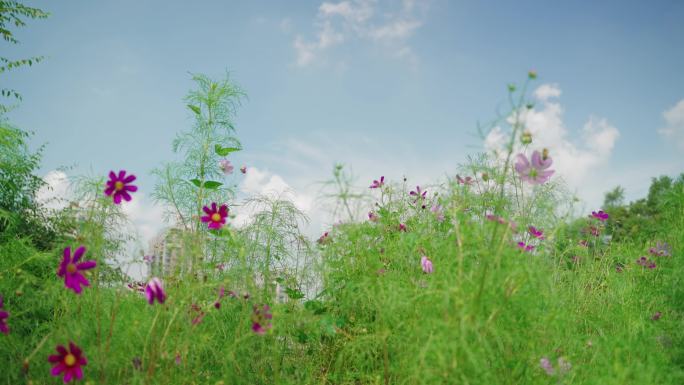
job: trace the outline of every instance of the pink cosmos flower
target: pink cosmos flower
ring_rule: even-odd
[[[445,216],[444,211],[442,206],[438,204],[431,206],[431,211],[435,216],[438,222],[443,222],[445,218]]]
[[[385,177],[383,176],[381,176],[380,180],[373,180],[373,182],[370,186],[369,188],[374,189],[378,188],[382,188],[384,185],[384,181]]]
[[[656,321],[660,319],[662,315],[663,314],[659,311],[656,312],[656,314],[655,312],[651,318],[653,321]]]
[[[649,253],[655,256],[671,256],[672,249],[670,245],[664,242],[657,241],[657,242],[656,246],[649,249]]]
[[[533,226],[529,226],[528,230],[529,234],[538,239],[543,240],[545,239],[545,237],[542,230],[537,228]]]
[[[81,294],[82,290],[81,285],[85,286],[89,286],[89,282],[81,272],[90,269],[95,268],[97,264],[95,260],[91,260],[79,263],[79,261],[87,249],[83,246],[79,246],[75,251],[72,260],[70,247],[64,248],[63,257],[57,272],[59,277],[64,277],[65,281],[65,287],[73,290],[77,294]]]
[[[257,334],[262,335],[266,333],[272,327],[271,323],[272,315],[270,311],[270,307],[267,305],[259,306],[255,305],[253,306],[252,323],[252,331]]]
[[[643,256],[636,260],[636,262],[637,264],[650,269],[655,269],[656,267],[656,263],[653,261],[644,256]]]
[[[597,219],[602,222],[606,221],[609,217],[609,215],[605,212],[602,210],[597,211],[599,212],[593,211],[592,212],[591,216]]]
[[[242,174],[246,174],[247,170],[247,167],[244,165],[240,167],[240,170]]]
[[[373,211],[369,211],[368,216],[369,220],[373,222],[377,222],[379,218],[378,217]]]
[[[324,232],[324,233],[317,241],[317,243],[322,245],[330,242],[331,238],[329,235],[329,232]]]
[[[82,366],[87,365],[87,360],[83,355],[82,350],[72,342],[69,342],[69,351],[62,345],[56,346],[57,355],[49,355],[48,360],[53,366],[51,373],[52,376],[58,376],[63,373],[63,382],[67,383],[73,380],[81,380],[83,377],[83,373]]]
[[[7,324],[7,318],[9,317],[9,313],[6,311],[2,310],[4,306],[3,299],[2,295],[1,297],[0,295],[0,332],[6,335],[9,333],[9,328]]]
[[[461,176],[457,175],[456,174],[457,181],[459,184],[466,185],[472,185],[473,183],[473,178],[469,176],[462,178]]]
[[[126,170],[120,170],[117,176],[112,170],[109,174],[109,179],[106,183],[106,187],[104,191],[105,195],[109,196],[113,196],[113,202],[116,204],[120,204],[122,199],[129,202],[132,198],[129,192],[136,192],[138,187],[130,184],[137,179],[133,174],[126,176]]]
[[[535,246],[526,244],[525,243],[521,241],[522,242],[518,242],[517,246],[522,250],[526,252],[529,252],[534,250],[535,248]]]
[[[224,204],[217,208],[217,203],[213,202],[210,209],[208,206],[204,206],[203,210],[207,215],[201,217],[201,221],[207,223],[208,221],[208,228],[217,230],[221,228],[226,222],[226,218],[228,215],[228,208],[226,204]]]
[[[219,161],[219,167],[224,174],[225,176],[229,175],[233,173],[234,167],[229,160],[225,159],[223,159]]]
[[[421,267],[424,273],[429,274],[433,273],[433,264],[431,260],[426,256],[422,256],[421,259]]]
[[[407,232],[407,226],[405,224],[401,223],[399,225],[399,231],[406,232]]]
[[[552,364],[548,358],[544,357],[540,359],[540,367],[548,374],[546,375],[553,376],[555,373],[555,369],[554,369]]]
[[[542,184],[548,181],[555,171],[553,170],[548,170],[552,163],[552,158],[548,156],[548,153],[545,149],[543,155],[538,151],[534,151],[531,158],[531,163],[524,154],[518,154],[515,169],[522,180],[531,184]]]
[[[167,296],[163,288],[161,280],[157,277],[153,277],[145,287],[145,294],[150,305],[153,305],[155,298],[161,305],[165,302]]]
[[[587,232],[596,237],[598,237],[600,234],[600,229],[594,226],[588,226],[590,227],[586,229]]]

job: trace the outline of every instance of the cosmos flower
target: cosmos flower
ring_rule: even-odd
[[[429,274],[433,273],[433,264],[431,260],[426,256],[422,256],[421,259],[421,267],[424,273]]]
[[[549,376],[553,376],[555,373],[555,369],[554,369],[552,364],[548,358],[544,357],[540,359],[540,366]]]
[[[671,256],[671,253],[672,249],[670,245],[664,242],[657,241],[657,242],[656,246],[649,249],[649,253],[655,256]]]
[[[609,217],[609,215],[605,212],[602,210],[597,211],[599,212],[594,211],[593,210],[591,215],[592,217],[597,219],[602,222],[606,221]]]
[[[660,319],[662,315],[663,314],[659,311],[656,312],[656,314],[655,312],[651,318],[653,321],[656,321]]]
[[[407,232],[407,226],[405,224],[401,223],[400,223],[398,227],[399,227],[399,231],[403,232]]]
[[[377,222],[379,218],[378,217],[373,211],[369,211],[368,213],[368,217],[371,222]]]
[[[130,192],[136,192],[138,188],[131,184],[137,178],[132,174],[126,176],[126,170],[120,170],[117,176],[112,170],[109,174],[109,179],[106,183],[106,187],[104,191],[105,195],[113,197],[113,202],[116,204],[120,204],[122,199],[129,202],[132,198],[131,197]]]
[[[73,380],[81,380],[83,377],[83,373],[82,366],[87,365],[87,361],[83,354],[82,350],[72,342],[70,342],[68,351],[63,345],[59,345],[56,347],[57,355],[49,355],[48,360],[53,366],[51,373],[52,376],[56,376],[63,375],[63,382],[67,383]]]
[[[266,333],[272,327],[271,323],[272,315],[270,311],[270,307],[267,305],[260,306],[254,305],[253,308],[253,313],[251,318],[252,322],[252,331],[257,334],[262,335]]]
[[[221,159],[219,162],[219,167],[224,174],[225,176],[229,175],[233,173],[234,167],[229,160],[225,159]]]
[[[442,222],[444,221],[445,217],[444,211],[442,206],[438,204],[431,206],[431,211],[435,216],[437,220],[437,221]]]
[[[653,261],[644,256],[643,256],[636,260],[636,262],[637,264],[650,269],[655,269],[656,267],[656,263]]]
[[[368,187],[372,189],[381,188],[384,186],[384,181],[385,177],[383,176],[381,176],[380,180],[373,180],[373,183]]]
[[[517,246],[522,250],[526,252],[529,252],[534,250],[535,248],[535,246],[526,244],[525,243],[521,241],[522,242],[518,242]]]
[[[244,165],[240,167],[240,171],[242,174],[246,174],[247,171],[247,167]]]
[[[523,181],[532,184],[542,184],[548,181],[555,171],[553,170],[548,170],[552,163],[552,158],[548,156],[548,151],[545,149],[543,154],[538,151],[534,151],[530,162],[524,154],[518,154],[515,169],[518,173]]]
[[[331,236],[330,238],[329,232],[324,232],[324,233],[317,241],[317,243],[322,245],[325,244],[329,243],[331,240]]]
[[[416,190],[410,191],[409,195],[415,197],[414,202],[413,200],[414,205],[418,200],[423,200],[426,198],[427,190],[423,190],[419,187],[421,186],[416,186]]]
[[[545,239],[545,237],[542,230],[537,228],[533,226],[529,226],[528,230],[529,234],[538,239],[543,240]]]
[[[459,175],[456,175],[457,180],[458,184],[467,185],[472,185],[473,183],[473,178],[469,176],[463,178]]]
[[[160,304],[164,303],[167,296],[163,288],[161,280],[157,277],[153,277],[149,282],[145,288],[145,294],[150,305],[153,305],[155,298]]]
[[[0,296],[0,332],[7,335],[9,332],[9,328],[7,324],[7,318],[9,317],[9,313],[7,311],[3,310],[4,305],[2,296]]]
[[[79,246],[74,253],[73,258],[71,256],[71,247],[64,248],[63,258],[58,269],[58,276],[65,278],[65,287],[73,290],[77,294],[81,294],[82,290],[81,285],[85,286],[89,286],[89,282],[81,272],[90,269],[95,268],[97,264],[95,260],[84,261],[79,263],[79,261],[87,249],[83,246]]]
[[[226,218],[228,215],[228,208],[226,204],[224,204],[217,208],[217,203],[213,202],[210,209],[208,206],[204,206],[203,210],[207,215],[201,217],[201,221],[207,223],[209,229],[214,229],[219,230],[226,222]]]

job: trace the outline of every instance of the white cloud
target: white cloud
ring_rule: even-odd
[[[68,200],[67,200],[71,185],[67,175],[62,171],[54,170],[47,173],[43,179],[45,181],[46,185],[40,188],[36,196],[37,201],[45,206],[45,207],[58,210],[64,208],[68,204]]]
[[[563,108],[557,100],[561,94],[561,90],[556,84],[543,84],[532,93],[539,103],[535,108],[523,112],[523,119],[533,138],[531,149],[537,149],[548,148],[554,161],[553,167],[556,171],[556,175],[563,178],[571,189],[577,190],[581,198],[588,199],[595,205],[599,201],[603,192],[614,186],[605,185],[603,177],[608,174],[606,168],[619,135],[618,129],[610,124],[606,119],[591,116],[581,129],[579,140],[574,140],[570,132],[566,127],[563,121]],[[485,139],[485,146],[486,150],[501,149],[501,143],[505,143],[508,136],[500,130],[495,129],[491,131]]]
[[[663,113],[664,118],[666,123],[666,127],[660,130],[659,133],[669,139],[673,140],[674,142],[679,148],[684,149],[684,99],[682,99],[674,106]]]
[[[260,170],[259,168],[252,166],[248,170],[242,182],[239,186],[239,191],[247,197],[265,196],[271,198],[287,199],[294,203],[296,207],[309,217],[318,217],[319,213],[315,211],[314,203],[315,197],[308,192],[304,191],[300,191],[291,187],[280,175],[274,174],[266,170]],[[233,222],[238,227],[248,223],[255,213],[253,212],[253,208],[242,206],[236,210],[237,214]]]
[[[369,41],[381,44],[391,51],[394,56],[407,59],[414,64],[418,60],[407,41],[423,23],[422,17],[425,12],[426,6],[418,7],[418,2],[414,0],[404,0],[399,9],[386,12],[379,12],[377,0],[346,0],[337,3],[323,2],[319,7],[314,26],[316,30],[314,39],[308,40],[300,35],[296,36],[293,45],[297,54],[297,65],[303,67],[311,64],[329,48],[352,39]],[[426,5],[424,0],[420,5]]]

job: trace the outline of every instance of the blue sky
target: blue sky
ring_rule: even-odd
[[[259,192],[262,185],[286,185],[297,191],[304,206],[310,207],[312,183],[327,178],[335,161],[352,165],[361,186],[383,174],[398,180],[403,174],[419,184],[456,172],[456,165],[484,147],[476,134],[476,123],[490,121],[505,105],[507,83],[523,81],[529,68],[540,73],[534,87],[545,85],[538,97],[537,131],[548,133],[549,146],[556,146],[566,165],[558,164],[560,177],[567,172],[570,185],[591,209],[601,202],[602,192],[622,183],[630,199],[644,195],[651,176],[684,172],[684,1],[574,1],[570,2],[522,1],[301,1],[294,2],[168,1],[31,1],[27,3],[52,12],[50,19],[32,22],[16,34],[22,45],[2,48],[7,56],[46,55],[44,63],[6,75],[8,85],[21,91],[25,99],[10,116],[15,125],[34,131],[33,145],[46,144],[42,173],[64,166],[74,166],[70,173],[104,174],[111,169],[125,168],[139,175],[142,196],[155,185],[149,170],[172,158],[170,143],[176,132],[192,125],[191,117],[182,100],[191,86],[189,72],[221,77],[227,70],[249,96],[236,116],[237,129],[245,149],[234,161],[255,169],[248,182],[237,179],[245,192]]]

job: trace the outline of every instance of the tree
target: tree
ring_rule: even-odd
[[[624,204],[624,190],[621,186],[617,186],[612,190],[605,193],[603,205],[604,209],[620,206]]]
[[[19,28],[25,26],[27,19],[46,19],[50,14],[38,8],[27,7],[16,1],[8,1],[0,0],[0,34],[5,42],[12,44],[19,44],[10,28],[15,27]],[[25,66],[30,66],[43,60],[42,56],[20,59],[11,59],[0,55],[0,74],[4,74],[5,72]],[[17,90],[6,88],[0,88],[0,96],[7,98],[14,98],[21,101],[21,95]],[[10,107],[0,103],[0,114],[7,111]]]

